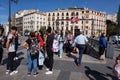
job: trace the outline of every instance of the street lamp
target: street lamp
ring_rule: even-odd
[[[11,1],[15,2],[13,3],[18,3],[18,0],[10,0],[8,1],[9,7],[8,5],[9,9],[8,8],[9,12],[9,15],[8,19],[9,23],[9,32],[11,28]]]

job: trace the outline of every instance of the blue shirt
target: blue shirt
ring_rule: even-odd
[[[107,46],[107,42],[105,38],[106,37],[100,37],[99,44],[100,47],[102,47],[106,48]]]

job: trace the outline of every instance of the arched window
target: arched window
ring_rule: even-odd
[[[68,12],[67,14],[66,12],[66,16],[69,16]]]
[[[78,14],[80,13],[76,12],[76,16],[80,15]]]
[[[74,12],[73,13],[72,11],[71,16],[74,16]]]
[[[64,22],[61,22],[62,25],[64,25]]]
[[[47,16],[50,16],[50,12],[49,15]]]
[[[62,16],[64,16],[64,13],[62,13]]]
[[[57,16],[59,16],[59,13],[57,13]]]
[[[53,13],[53,16],[55,16],[55,13]]]

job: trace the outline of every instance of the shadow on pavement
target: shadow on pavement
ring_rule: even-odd
[[[117,80],[117,79],[114,75],[108,74],[106,74],[107,76],[111,78],[111,80]],[[113,72],[113,68],[108,66],[106,66],[107,68]]]
[[[75,61],[77,58],[77,57],[71,54],[67,54],[66,56],[67,56],[74,59]]]
[[[90,69],[88,66],[85,66],[85,70],[86,68],[85,72],[86,76],[90,79],[88,80],[110,80],[106,78],[107,76],[106,75],[95,70]]]
[[[18,57],[24,54],[23,52],[20,52],[18,53],[17,54]]]
[[[14,65],[15,70],[20,66],[21,62],[24,58],[25,57],[23,57],[19,58],[19,59],[14,61],[14,63],[15,67]]]

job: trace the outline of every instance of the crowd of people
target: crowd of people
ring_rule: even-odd
[[[84,36],[80,30],[74,36],[71,31],[66,31],[64,35],[62,31],[54,31],[50,28],[52,27],[48,27],[48,28],[44,34],[43,35],[42,31],[36,31],[30,32],[30,34],[27,40],[24,40],[26,41],[22,43],[22,46],[27,49],[27,63],[28,75],[29,77],[32,73],[32,68],[33,70],[33,75],[36,76],[37,76],[38,72],[37,70],[39,66],[40,67],[42,68],[44,64],[47,64],[46,67],[47,72],[45,72],[46,75],[53,74],[54,55],[55,54],[57,54],[60,59],[64,58],[63,57],[63,53],[65,52],[67,56],[71,55],[71,52],[76,50],[77,47],[78,49],[79,56],[78,59],[77,66],[81,66],[82,56],[84,52],[85,48],[88,43],[88,39]],[[14,62],[17,58],[18,59],[16,54],[18,49],[18,41],[19,37],[18,36],[18,32],[16,27],[12,27],[10,31],[7,36],[7,39],[5,40],[3,40],[3,36],[2,35],[4,31],[1,27],[0,30],[0,65],[2,60],[3,54],[3,42],[6,43],[5,48],[7,49],[5,49],[8,56],[8,59],[6,67],[6,74],[13,75],[19,72],[13,67],[15,66]],[[101,57],[104,53],[105,50],[107,46],[107,41],[104,34],[105,33],[101,34],[99,41],[99,59],[103,59]]]

